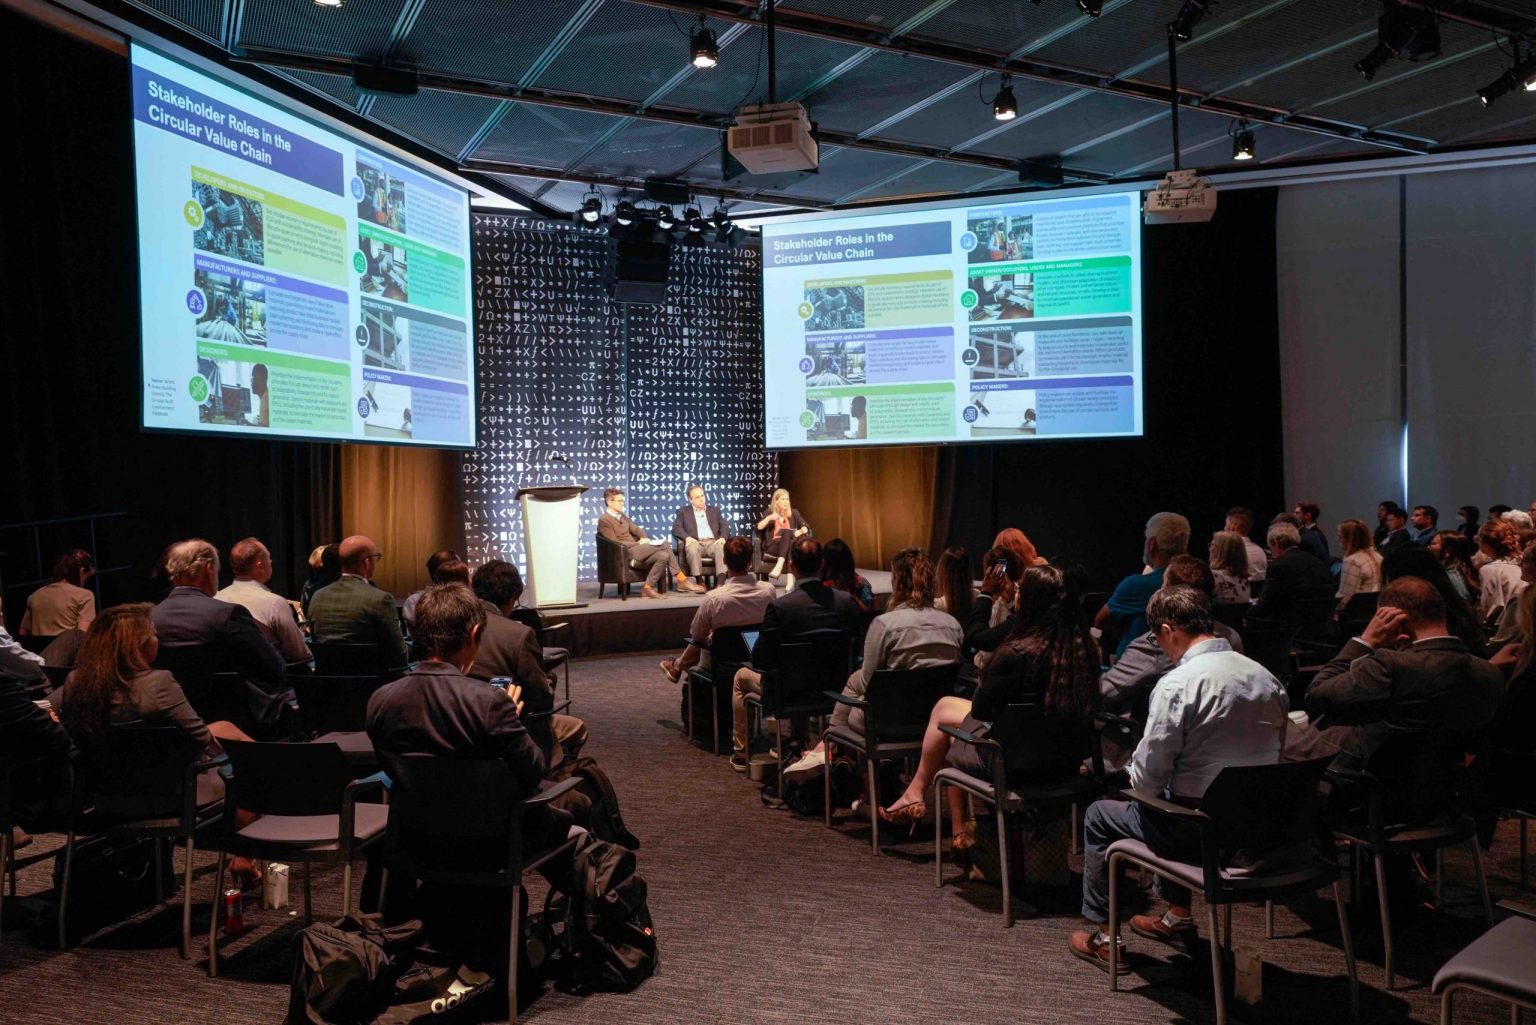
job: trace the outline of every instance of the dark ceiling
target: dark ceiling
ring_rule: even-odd
[[[1075,0],[783,0],[776,9],[777,96],[806,103],[823,141],[819,174],[723,179],[720,128],[741,103],[765,100],[768,82],[761,4],[726,0],[349,0],[335,9],[307,0],[132,0],[133,4],[189,29],[242,60],[262,64],[465,167],[495,174],[508,186],[555,208],[574,209],[590,182],[620,187],[654,175],[681,178],[703,196],[727,194],[738,208],[833,205],[1001,188],[1018,182],[1017,162],[1044,155],[1058,156],[1070,181],[1153,177],[1171,166],[1166,26],[1183,0],[1104,0],[1100,18],[1085,17]],[[1475,93],[1514,64],[1515,37],[1536,38],[1536,1],[1389,3],[1393,7],[1440,10],[1441,55],[1418,63],[1392,59],[1368,82],[1352,66],[1376,44],[1381,0],[1217,0],[1177,55],[1184,166],[1208,168],[1231,164],[1230,128],[1242,117],[1253,121],[1260,164],[1307,162],[1348,155],[1388,156],[1536,139],[1536,93],[1514,92],[1484,109]],[[363,95],[353,90],[348,66],[353,61],[414,66],[423,90],[413,97]],[[687,31],[702,12],[720,40],[719,67],[698,71],[689,64]],[[1010,71],[1020,116],[1000,123],[991,115],[1001,68]]]

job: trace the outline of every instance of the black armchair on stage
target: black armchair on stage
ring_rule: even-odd
[[[627,600],[631,584],[645,581],[645,575],[634,567],[624,545],[598,535],[596,539],[597,565],[599,588],[598,598],[602,598],[606,585],[614,584],[621,600]],[[658,591],[665,592],[668,579],[664,573],[657,586]]]

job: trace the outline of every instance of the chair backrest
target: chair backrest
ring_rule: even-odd
[[[1259,853],[1289,844],[1308,842],[1321,835],[1320,819],[1323,803],[1319,788],[1333,756],[1308,760],[1223,768],[1207,789],[1199,808],[1212,819],[1218,848],[1228,853],[1239,849]]]
[[[221,742],[233,768],[231,799],[236,806],[252,813],[291,816],[338,814],[344,789],[357,776],[338,745],[332,743],[306,744],[230,740]]]
[[[1326,632],[1331,625],[1334,610],[1336,606],[1336,598],[1329,594],[1315,597],[1297,599],[1287,612],[1285,618],[1287,625],[1298,631],[1301,636],[1313,637]]]
[[[1292,645],[1296,632],[1289,627],[1269,628],[1250,628],[1240,633],[1246,656],[1260,664],[1278,679],[1284,680],[1294,672],[1294,662],[1292,654]]]
[[[13,637],[24,649],[34,654],[40,654],[55,640],[55,635],[44,635],[18,634]]]
[[[940,666],[915,669],[878,669],[869,680],[865,695],[868,706],[865,717],[865,739],[871,747],[881,743],[905,742],[921,738],[925,731],[934,706],[942,697],[954,695],[959,667],[959,662]]]
[[[122,813],[148,817],[169,817],[181,813],[186,770],[201,754],[201,745],[187,732],[175,726],[113,726],[98,734],[76,734],[80,756],[77,766],[77,807],[94,808],[107,813]]]
[[[383,683],[379,675],[344,676],[301,673],[289,673],[286,682],[293,689],[299,704],[300,723],[306,731],[315,734],[335,732],[362,732],[366,727],[366,711],[369,699]]]
[[[761,624],[746,626],[721,627],[714,630],[709,643],[710,658],[716,677],[721,676],[726,668],[737,668],[751,664],[751,654],[745,642],[744,633],[750,631],[760,631]]]
[[[545,642],[543,621],[536,609],[523,606],[516,606],[507,614],[507,618],[520,623],[528,627],[534,632],[536,639],[542,648]]]
[[[1214,620],[1234,629],[1241,627],[1250,609],[1250,603],[1224,603],[1212,605],[1212,615]]]
[[[368,643],[333,642],[325,643],[311,642],[310,646],[314,659],[316,673],[324,675],[358,675],[375,674],[400,667],[386,665],[387,657],[383,649],[376,644]]]
[[[520,874],[523,855],[522,817],[516,811],[524,796],[509,768],[500,759],[460,759],[427,754],[381,755],[392,784],[386,839],[386,862],[390,868],[421,879],[488,885],[514,883]]]
[[[1089,728],[1085,725],[1074,728],[1061,718],[1047,715],[1042,701],[1034,700],[1006,705],[993,723],[988,735],[999,744],[1006,773],[1010,779],[1049,775],[1058,770],[1061,775],[1076,774],[1083,760],[1089,753]]]
[[[782,644],[778,649],[775,667],[764,674],[762,695],[765,714],[774,715],[780,710],[793,708],[809,715],[822,714],[816,710],[831,704],[831,699],[824,696],[826,691],[842,691],[852,670],[852,639],[842,631],[828,631],[824,633],[803,635],[794,642]]]
[[[1380,783],[1377,789],[1386,824],[1422,822],[1460,809],[1460,797],[1465,781],[1465,757],[1472,739],[1457,730],[1430,730],[1426,731],[1400,731],[1389,733],[1369,756],[1365,768]]]
[[[189,674],[185,679],[179,674],[174,673],[191,705],[205,723],[229,721],[248,733],[259,728],[250,706],[250,687],[241,674],[234,672],[219,672],[206,675]]]

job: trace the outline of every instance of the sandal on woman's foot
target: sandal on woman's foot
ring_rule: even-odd
[[[233,880],[242,891],[251,891],[261,886],[263,875],[258,863],[248,859],[239,858],[231,860],[230,871]]]
[[[975,845],[975,822],[967,822],[960,831],[953,834],[951,842],[951,849],[954,854],[961,854],[967,852]]]
[[[914,824],[921,821],[926,817],[927,811],[925,802],[920,800],[901,805],[894,805],[888,808],[880,808],[879,814],[883,821],[893,825]]]

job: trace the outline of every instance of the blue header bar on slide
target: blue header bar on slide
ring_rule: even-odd
[[[914,224],[819,231],[765,239],[764,267],[768,269],[813,264],[828,264],[947,254],[951,252],[951,227],[949,221],[934,221]]]

